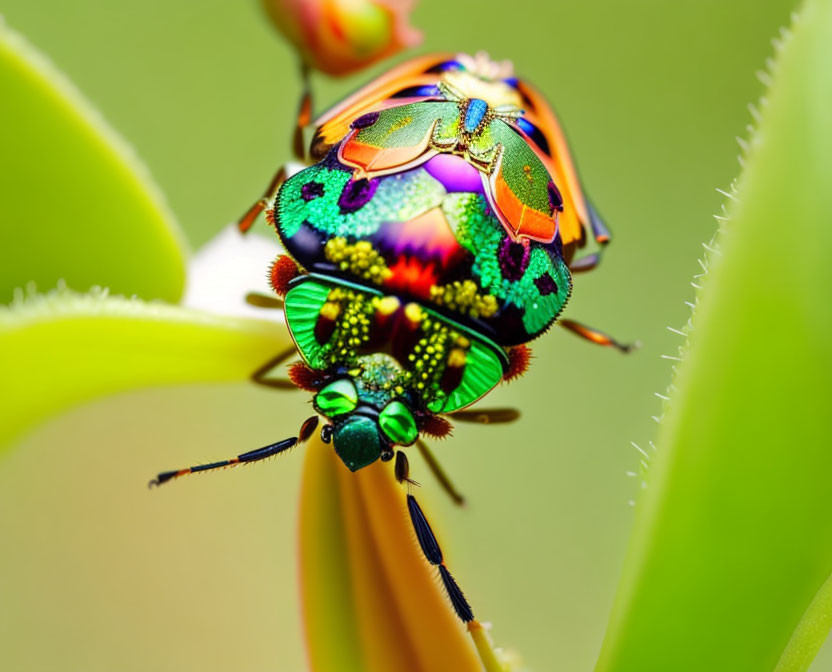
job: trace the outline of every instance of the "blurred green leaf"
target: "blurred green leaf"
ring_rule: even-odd
[[[102,283],[118,293],[176,301],[184,286],[184,244],[170,211],[142,163],[62,74],[19,35],[0,23],[0,148],[0,186],[0,304],[10,301],[14,289],[32,281],[49,288],[61,279],[80,291]]]
[[[686,357],[679,368],[659,434],[658,453],[647,474],[647,486],[639,505],[629,554],[597,670],[603,672],[675,670],[773,670],[807,606],[832,572],[832,517],[828,498],[832,481],[832,384],[832,313],[828,304],[832,283],[832,77],[832,0],[810,0],[780,50],[764,112],[734,199],[698,303]],[[826,633],[815,631],[818,645]]]
[[[825,583],[804,614],[790,641],[783,653],[774,672],[803,672],[808,669],[821,647],[828,637],[832,623],[832,576]]]
[[[0,307],[0,397],[0,450],[14,437],[43,419],[80,402],[130,389],[168,384],[246,380],[257,367],[290,345],[287,330],[274,322],[227,317],[155,303],[109,296],[101,290],[81,295],[62,288],[46,295],[18,296],[10,307]]]

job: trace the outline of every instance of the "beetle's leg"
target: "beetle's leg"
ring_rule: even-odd
[[[513,408],[485,408],[481,409],[462,410],[453,413],[450,417],[455,421],[484,424],[500,424],[513,422],[520,417],[520,410]]]
[[[303,88],[299,105],[293,137],[293,152],[295,157],[303,163],[306,159],[306,144],[304,140],[304,129],[311,123],[312,117],[312,99],[309,67],[305,62],[301,62],[301,76]]]
[[[485,424],[495,424],[512,422],[520,417],[520,413],[517,409],[509,408],[497,408],[493,409],[469,410],[454,412],[450,417],[456,421]],[[443,489],[450,497],[454,503],[461,506],[465,504],[465,498],[456,488],[427,445],[422,439],[418,439],[415,445],[424,459],[427,465]]]
[[[294,156],[299,160],[305,163],[306,159],[304,136],[304,129],[310,124],[312,116],[312,100],[309,67],[303,62],[301,65],[302,91],[292,142]],[[278,171],[264,192],[262,197],[250,207],[246,213],[238,221],[238,228],[243,233],[248,232],[258,217],[274,200],[281,185],[287,178],[287,171],[284,165]]]
[[[301,63],[302,92],[292,141],[294,157],[305,163],[306,157],[304,135],[304,129],[310,124],[312,115],[312,102],[309,67],[305,63]],[[262,197],[250,207],[244,215],[238,221],[238,228],[243,233],[248,232],[258,217],[274,200],[281,185],[287,178],[286,166],[282,166],[278,171],[264,192]]]
[[[430,470],[445,492],[447,493],[454,503],[461,506],[465,504],[465,498],[455,487],[424,441],[419,438],[415,444]],[[400,454],[404,454],[399,451]]]
[[[610,242],[611,235],[609,230],[590,202],[585,202],[588,218],[588,223],[596,244],[602,248]],[[593,269],[601,262],[601,253],[600,250],[573,261],[569,266],[570,271],[574,273],[588,271]]]
[[[297,352],[296,347],[292,346],[268,361],[251,374],[251,380],[255,383],[267,387],[279,389],[298,389],[296,385],[289,379],[275,378],[267,378],[267,374],[291,357]]]
[[[158,486],[174,479],[194,473],[235,466],[241,464],[256,462],[281,453],[308,439],[315,430],[318,424],[318,416],[312,416],[303,423],[297,437],[292,437],[276,443],[251,451],[241,454],[236,457],[221,461],[177,470],[162,472],[148,483],[148,487]]]
[[[254,307],[273,309],[284,309],[284,304],[283,300],[275,296],[259,292],[250,292],[246,294],[245,299],[246,303]]]
[[[419,487],[421,484],[413,480],[409,476],[410,471],[409,462],[404,452],[400,450],[396,452],[395,459],[394,471],[396,479],[400,483],[406,482],[410,485]]]
[[[569,269],[572,273],[576,273],[590,271],[597,267],[601,259],[601,255],[598,253],[593,253],[574,261],[569,265]]]
[[[409,515],[421,548],[427,560],[433,565],[438,567],[441,579],[447,594],[457,615],[467,625],[475,620],[472,610],[463,593],[445,565],[442,552],[434,534],[422,510],[413,495],[408,493],[406,497]],[[395,474],[399,482],[409,481],[409,473],[400,474],[398,467]]]
[[[274,200],[280,187],[287,177],[285,166],[282,166],[275,175],[264,192],[262,197],[250,207],[244,215],[236,222],[241,233],[247,233],[254,224],[258,217]]]
[[[600,245],[606,245],[610,242],[611,234],[609,230],[598,213],[589,201],[585,202],[586,207],[589,218],[589,224],[596,242]]]
[[[633,350],[639,347],[640,343],[625,344],[618,341],[605,333],[572,320],[562,319],[556,323],[564,328],[593,343],[604,346],[613,347],[624,353],[628,353]]]

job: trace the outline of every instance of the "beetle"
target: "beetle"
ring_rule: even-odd
[[[556,116],[535,89],[513,75],[511,63],[496,63],[482,55],[426,55],[399,66],[335,106],[316,121],[307,152],[302,138],[312,110],[308,88],[302,100],[295,137],[295,152],[308,166],[292,174],[281,168],[265,192],[238,223],[245,233],[264,210],[286,251],[270,268],[270,282],[278,298],[250,294],[252,304],[282,308],[295,346],[254,372],[254,381],[272,387],[294,386],[312,392],[316,414],[304,422],[297,436],[223,461],[160,473],[150,484],[158,485],[188,474],[252,462],[278,454],[311,437],[324,417],[321,435],[351,472],[395,457],[394,473],[400,483],[413,484],[404,447],[416,446],[445,490],[459,504],[463,500],[420,437],[448,435],[452,421],[509,422],[520,416],[516,409],[468,409],[498,384],[520,376],[530,363],[529,342],[555,324],[572,291],[572,273],[594,269],[610,234],[583,192]],[[437,567],[456,614],[466,624],[474,620],[472,609],[445,565],[436,537],[410,489],[406,506],[426,560]],[[557,323],[591,341],[627,352],[630,347],[575,321],[561,320]],[[301,359],[289,368],[289,381],[272,379],[267,374],[296,354]]]

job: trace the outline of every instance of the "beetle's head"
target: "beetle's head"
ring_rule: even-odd
[[[360,372],[347,372],[331,379],[318,391],[313,400],[315,409],[330,420],[333,428],[332,435],[335,451],[350,470],[355,471],[372,463],[379,458],[386,462],[394,456],[394,445],[412,445],[420,434],[411,406],[403,395],[397,395],[394,387],[377,384],[382,371],[366,368]]]

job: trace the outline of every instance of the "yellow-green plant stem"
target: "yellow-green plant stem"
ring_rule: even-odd
[[[468,623],[467,628],[474,642],[484,668],[485,672],[506,672],[506,668],[499,662],[488,635],[485,629],[477,620]]]
[[[221,316],[164,304],[109,296],[102,289],[86,295],[60,289],[45,295],[19,296],[14,305],[0,308],[0,397],[0,450],[22,432],[48,417],[84,401],[126,390],[158,385],[245,380],[260,365],[290,345],[285,327],[270,322]]]

